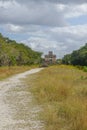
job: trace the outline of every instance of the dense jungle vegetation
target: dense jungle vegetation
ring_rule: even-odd
[[[27,46],[22,43],[18,43],[14,40],[10,40],[9,38],[5,37],[0,33],[0,66],[8,66],[21,65],[25,65],[38,64],[40,62],[42,53],[32,50],[31,48]]]
[[[63,57],[62,62],[64,64],[78,65],[83,66],[87,66],[87,44],[86,42],[85,46],[82,47],[78,50],[73,51],[71,54],[68,54]]]

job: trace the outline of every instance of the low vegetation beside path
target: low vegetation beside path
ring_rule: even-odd
[[[77,68],[70,66],[65,66],[61,65],[63,66],[55,66],[49,67],[36,74],[32,75],[34,76],[28,77],[32,80],[31,85],[29,92],[31,89],[31,91],[35,96],[37,100],[38,104],[42,105],[43,109],[43,111],[40,115],[41,120],[43,120],[45,124],[45,130],[87,130],[87,73],[77,69]],[[30,81],[27,80],[27,84],[29,82],[30,85]]]
[[[9,66],[1,67],[0,68],[0,80],[5,79],[3,78],[7,78],[12,75],[24,72],[33,68],[39,67],[35,65],[31,65],[33,66],[13,66],[7,67]]]

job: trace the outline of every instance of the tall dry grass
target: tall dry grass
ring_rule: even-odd
[[[17,74],[31,69],[36,67],[38,66],[9,66],[11,67],[6,66],[4,67],[0,67],[0,80],[4,80],[3,79],[15,74]]]
[[[33,92],[39,104],[42,105],[43,109],[43,111],[40,115],[40,118],[44,121],[45,125],[45,130],[87,130],[87,73],[86,73],[71,66],[65,66],[61,65],[63,66],[53,66],[45,69],[35,75],[33,75],[33,78],[31,78],[33,82],[32,83],[31,92]]]

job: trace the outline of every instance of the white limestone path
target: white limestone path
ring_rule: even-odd
[[[40,106],[36,105],[37,104],[32,104],[33,100],[33,98],[32,94],[28,91],[26,90],[27,86],[26,85],[23,81],[22,78],[26,78],[27,75],[33,74],[38,72],[42,70],[42,68],[37,68],[29,71],[23,72],[25,73],[18,74],[7,79],[3,81],[0,81],[0,130],[42,130],[43,128],[43,123],[39,120],[38,116],[38,112],[41,110]]]

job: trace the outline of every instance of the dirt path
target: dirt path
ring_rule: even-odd
[[[42,130],[43,128],[43,124],[38,118],[38,113],[41,109],[40,107],[33,103],[33,97],[31,93],[27,91],[27,87],[23,81],[22,78],[26,78],[26,76],[31,74],[39,72],[42,69],[40,68],[36,68],[38,69],[33,69],[29,71],[19,74],[16,75],[12,77],[0,82],[0,130]]]

